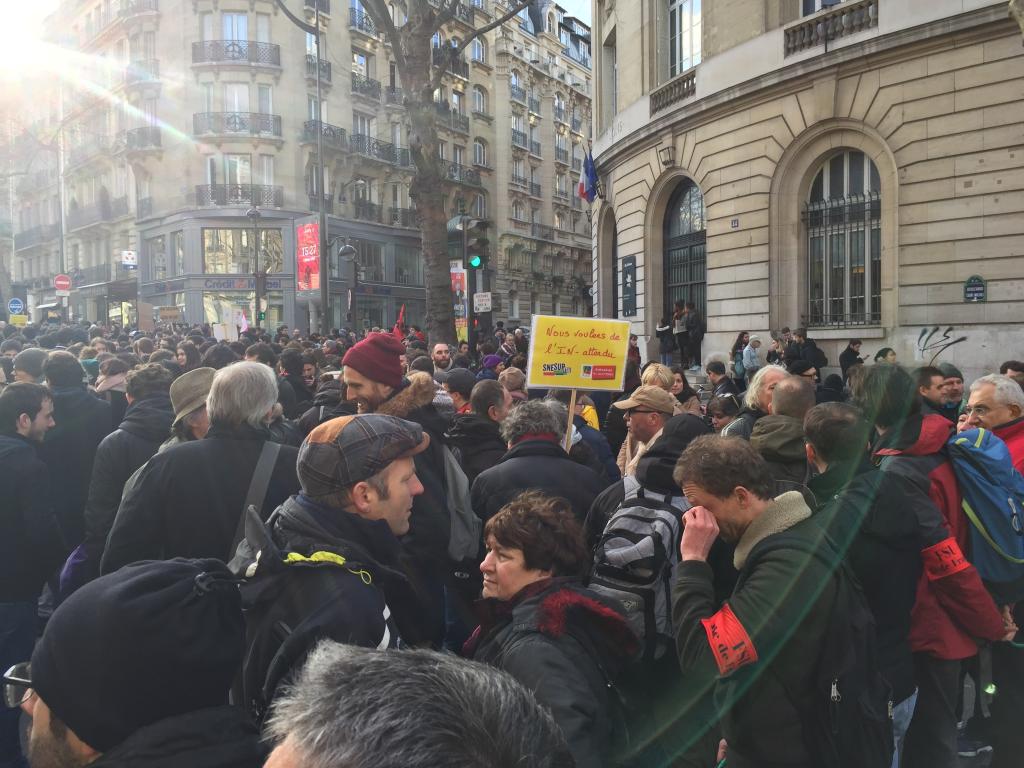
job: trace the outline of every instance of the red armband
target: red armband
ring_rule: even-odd
[[[726,676],[743,666],[758,661],[758,656],[755,647],[747,632],[728,604],[725,604],[721,610],[709,618],[702,620],[712,652],[721,675]]]
[[[970,565],[953,536],[945,540],[926,548],[921,551],[922,563],[927,577],[931,582],[960,572],[967,569]]]

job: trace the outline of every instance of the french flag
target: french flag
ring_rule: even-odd
[[[584,158],[581,168],[577,191],[578,197],[590,203],[598,196],[598,179],[592,153],[588,151]]]

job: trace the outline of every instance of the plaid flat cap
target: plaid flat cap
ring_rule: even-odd
[[[374,414],[337,417],[320,425],[310,432],[299,451],[297,470],[303,493],[312,498],[328,495],[347,488],[376,474],[398,459],[411,457],[425,450],[429,444],[429,437],[419,425],[396,417]]]

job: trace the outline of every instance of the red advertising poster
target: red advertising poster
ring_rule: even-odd
[[[296,234],[297,260],[297,287],[299,291],[315,291],[320,289],[319,255],[319,223],[306,223],[298,226]]]

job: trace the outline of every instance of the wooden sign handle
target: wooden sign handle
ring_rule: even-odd
[[[568,420],[564,442],[564,448],[567,453],[570,451],[572,439],[573,424],[577,393],[576,389],[571,389],[570,401],[568,407]]]

